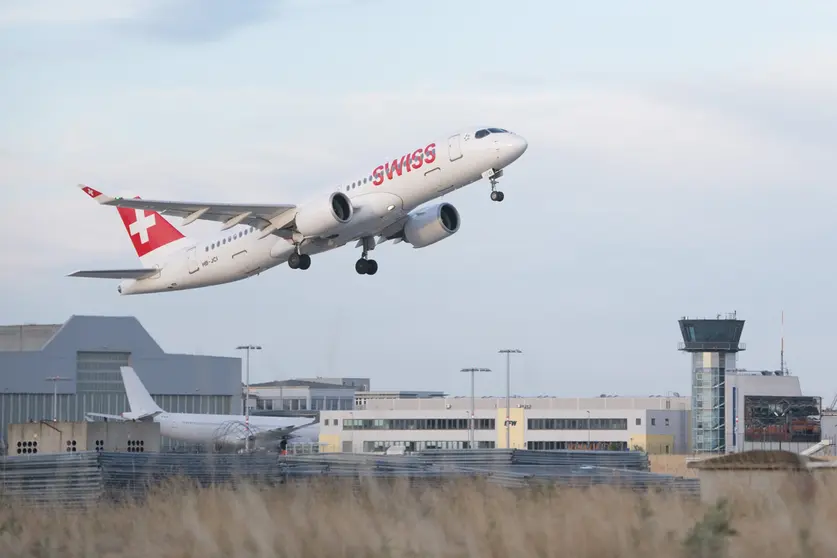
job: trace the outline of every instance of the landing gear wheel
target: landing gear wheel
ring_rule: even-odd
[[[492,191],[490,196],[492,200],[493,201],[498,202],[502,202],[504,199],[504,193],[501,191]]]
[[[378,268],[378,263],[374,260],[366,260],[367,267],[366,272],[367,275],[373,275],[377,272]]]
[[[361,275],[366,274],[369,268],[368,261],[362,258],[357,261],[355,267],[357,273]]]
[[[295,252],[289,256],[288,261],[288,266],[292,269],[297,269],[306,270],[310,267],[311,263],[311,259],[309,255],[305,254],[299,254]]]

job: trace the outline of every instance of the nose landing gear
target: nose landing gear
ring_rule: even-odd
[[[497,170],[491,169],[482,175],[488,179],[491,186],[491,192],[490,196],[492,201],[498,202],[502,202],[504,199],[504,193],[496,189],[498,182],[499,178],[503,176],[503,169]]]

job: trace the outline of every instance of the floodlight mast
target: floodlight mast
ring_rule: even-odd
[[[470,373],[471,377],[471,406],[469,424],[469,449],[474,449],[475,441],[474,420],[475,422],[475,398],[474,394],[475,390],[475,373],[480,372],[491,372],[491,370],[487,368],[464,368],[459,371],[465,373]]]
[[[261,350],[262,346],[252,345],[241,345],[235,348],[238,350],[246,350],[245,393],[244,403],[245,425],[245,451],[249,451],[249,440],[250,436],[249,415],[250,375],[250,350]]]

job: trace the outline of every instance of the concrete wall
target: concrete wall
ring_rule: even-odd
[[[153,422],[44,422],[9,424],[7,435],[9,442],[8,455],[23,455],[88,451],[133,452],[159,452],[161,443],[160,425]]]

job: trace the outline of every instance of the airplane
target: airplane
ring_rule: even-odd
[[[143,294],[199,288],[227,283],[247,278],[286,262],[291,269],[308,270],[313,256],[354,242],[363,251],[354,266],[359,275],[375,275],[379,264],[368,255],[378,245],[388,241],[409,243],[414,249],[427,247],[453,235],[460,229],[460,214],[452,204],[445,202],[423,207],[426,203],[483,179],[489,179],[492,200],[502,203],[505,194],[496,188],[504,169],[521,157],[529,145],[522,136],[497,127],[477,127],[459,131],[442,139],[421,144],[411,151],[377,165],[371,171],[359,172],[350,180],[301,204],[271,204],[191,202],[112,197],[88,185],[77,185],[90,197],[102,205],[116,206],[142,266],[130,269],[84,270],[71,273],[71,277],[122,279],[116,291],[122,295]],[[221,222],[222,236],[201,242],[190,239],[162,216],[183,217],[182,228],[198,220]]]
[[[161,434],[175,440],[192,443],[239,448],[244,447],[248,431],[250,440],[254,445],[275,443],[284,448],[289,441],[296,443],[318,443],[319,437],[318,421],[309,418],[210,414],[176,413],[167,412],[157,405],[132,367],[123,365],[120,369],[128,400],[130,411],[117,415],[88,412],[85,419],[90,420],[97,418],[120,421],[152,421],[160,424]]]

